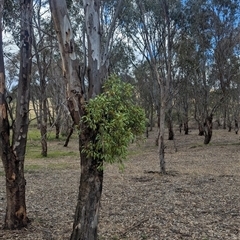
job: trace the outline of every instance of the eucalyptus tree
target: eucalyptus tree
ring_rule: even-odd
[[[211,26],[214,57],[213,72],[212,76],[215,78],[215,88],[221,89],[223,100],[222,108],[223,110],[223,128],[225,129],[228,121],[229,128],[231,126],[231,122],[234,120],[230,120],[230,104],[232,97],[232,92],[236,78],[238,74],[239,64],[239,51],[238,51],[240,42],[239,37],[239,23],[240,9],[238,1],[234,0],[229,0],[224,2],[218,1],[210,1],[211,3],[210,8],[212,13],[211,20]]]
[[[161,0],[159,1],[134,1],[129,9],[128,15],[122,17],[124,22],[123,25],[126,36],[135,48],[135,51],[142,55],[149,64],[153,81],[158,85],[159,89],[159,113],[160,118],[159,131],[159,149],[160,171],[162,173],[166,173],[164,152],[165,146],[164,140],[165,122],[166,111],[171,109],[171,105],[172,101],[171,98],[174,94],[173,83],[176,74],[174,58],[176,53],[175,44],[179,35],[182,16],[182,5],[181,1],[174,0],[170,1]]]
[[[199,134],[205,136],[204,143],[207,144],[210,142],[212,134],[212,125],[213,115],[222,103],[222,101],[226,107],[227,95],[226,90],[229,88],[231,80],[236,74],[236,65],[231,62],[234,57],[234,48],[237,44],[235,40],[237,35],[235,30],[236,26],[236,21],[233,20],[236,16],[237,2],[233,0],[225,1],[212,1],[202,0],[196,1],[188,0],[186,7],[186,15],[188,19],[188,35],[192,37],[195,54],[193,54],[195,59],[194,63],[195,65],[193,71],[195,75],[193,82],[194,84],[192,88],[194,94],[195,118],[199,125]],[[223,118],[226,119],[226,110]],[[222,89],[222,93],[218,90]]]
[[[32,91],[33,106],[37,106],[35,105],[36,103],[38,108],[35,112],[37,117],[37,121],[40,129],[41,141],[42,150],[41,155],[45,157],[47,156],[47,131],[48,115],[49,109],[48,111],[47,96],[47,85],[48,73],[50,69],[52,61],[54,46],[52,46],[53,39],[53,35],[52,26],[49,17],[45,16],[44,15],[43,11],[46,11],[46,1],[39,0],[34,6],[33,11],[33,24],[34,28],[33,41],[33,48],[34,52],[33,55],[33,62],[37,71],[32,73],[32,78],[36,80],[32,84],[32,89],[35,85],[35,91]]]
[[[149,65],[145,60],[145,62],[135,65],[134,74],[137,84],[139,95],[140,93],[141,106],[143,106],[145,110],[147,118],[148,118],[148,123],[146,123],[150,125],[150,131],[151,131],[154,124],[153,115],[154,117],[154,110],[159,108],[158,107],[159,93],[158,84],[153,80],[152,73],[149,67]],[[158,123],[160,119],[158,115]],[[148,131],[148,125],[147,127],[146,131],[147,129]]]
[[[2,43],[1,46],[1,65],[1,91],[1,114],[0,121],[1,131],[0,142],[1,140],[0,148],[0,152],[5,172],[6,182],[6,198],[7,204],[4,227],[7,229],[17,229],[27,226],[28,220],[26,209],[25,190],[26,181],[24,175],[24,161],[26,148],[29,119],[29,100],[31,73],[31,49],[32,41],[31,43],[32,35],[32,1],[19,1],[18,5],[20,9],[20,35],[19,39],[20,47],[20,64],[18,87],[17,102],[14,125],[12,126],[13,130],[11,135],[8,116],[6,98],[6,87],[4,77],[3,56]],[[1,17],[3,10],[3,1],[1,1]],[[1,32],[2,30],[2,23],[1,25]]]
[[[113,1],[111,7],[112,12],[107,9],[105,3],[99,0],[84,0],[83,5],[79,12],[84,12],[84,35],[86,35],[86,45],[84,53],[85,66],[80,74],[76,71],[80,69],[77,64],[76,59],[74,36],[67,10],[67,6],[65,0],[50,0],[50,6],[59,44],[63,66],[63,75],[66,81],[67,87],[67,91],[68,107],[74,123],[80,128],[79,139],[79,145],[81,161],[81,173],[78,198],[71,239],[97,239],[97,230],[99,211],[103,180],[103,166],[104,162],[113,162],[125,152],[127,148],[126,144],[131,140],[133,134],[142,132],[142,122],[144,128],[145,118],[141,111],[131,107],[129,99],[130,87],[121,85],[119,81],[113,79],[110,83],[106,84],[104,88],[106,92],[102,93],[102,86],[108,74],[109,60],[114,34],[118,21],[117,17],[122,6],[123,1]],[[101,16],[104,11],[114,15],[108,14],[105,22],[109,25],[103,28]]]
[[[188,0],[186,7],[187,25],[188,27],[187,34],[191,40],[192,44],[192,55],[193,57],[191,61],[193,74],[192,79],[192,84],[191,86],[193,95],[194,103],[194,119],[198,122],[199,130],[199,135],[204,135],[205,137],[204,143],[209,143],[211,139],[212,133],[212,120],[213,114],[216,109],[216,106],[211,106],[210,101],[210,92],[214,84],[214,79],[211,78],[211,72],[213,60],[213,52],[211,26],[211,10],[208,1],[203,0],[197,1]]]

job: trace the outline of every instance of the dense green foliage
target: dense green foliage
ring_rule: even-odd
[[[84,150],[89,156],[100,159],[109,163],[117,162],[122,163],[122,159],[126,157],[128,144],[137,136],[141,136],[144,132],[145,128],[145,114],[143,109],[135,104],[133,100],[133,87],[131,84],[125,83],[115,76],[111,76],[106,82],[103,88],[104,89],[103,93],[90,100],[86,108],[86,115],[81,119],[89,128],[96,132],[95,137]]]

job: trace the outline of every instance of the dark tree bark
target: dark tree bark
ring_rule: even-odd
[[[212,134],[212,118],[213,118],[212,114],[206,118],[204,125],[204,134],[205,138],[204,140],[204,144],[209,144],[210,140],[211,142]]]
[[[188,135],[189,131],[188,122],[187,120],[185,123],[184,121],[184,131],[185,135]]]
[[[70,128],[70,130],[64,144],[64,147],[67,147],[71,137],[72,136],[75,124],[73,122],[73,124]]]
[[[83,153],[80,153],[81,159],[81,174],[78,199],[75,214],[73,229],[71,236],[71,240],[82,239],[80,240],[89,239],[97,240],[97,230],[99,214],[100,202],[102,192],[103,178],[102,161],[98,159],[90,158]],[[87,129],[85,125],[81,125],[80,148],[83,148],[90,140],[95,139],[95,133],[91,130]]]
[[[168,127],[169,133],[168,140],[174,140],[174,135],[173,126],[172,122],[169,122],[169,126]]]
[[[200,122],[198,122],[199,135],[198,133],[199,136],[204,136],[204,124],[203,124]]]
[[[168,133],[168,140],[174,140],[174,135],[173,126],[172,117],[172,113],[171,106],[167,113],[167,117]]]
[[[31,74],[31,41],[32,31],[31,27],[32,11],[32,0],[27,1],[20,1],[21,13],[21,31],[20,68],[19,81],[18,88],[17,105],[15,118],[15,122],[13,128],[13,136],[12,145],[10,145],[10,132],[8,118],[6,108],[7,108],[5,96],[6,90],[5,88],[2,53],[2,43],[0,48],[1,56],[1,84],[0,88],[1,98],[0,102],[1,110],[1,155],[5,171],[6,181],[6,195],[7,205],[4,226],[5,229],[19,229],[27,226],[28,220],[26,211],[25,190],[26,181],[24,175],[24,161],[26,148],[29,119],[29,90]],[[2,10],[3,5],[1,5]]]
[[[238,134],[239,128],[237,119],[235,119],[234,123],[235,121],[235,133]]]

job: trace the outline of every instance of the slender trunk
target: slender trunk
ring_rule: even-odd
[[[151,104],[150,113],[150,127],[149,131],[152,131],[153,129],[153,124],[154,126],[153,119],[153,114],[154,108],[153,104]]]
[[[70,128],[70,129],[69,133],[65,141],[64,146],[65,147],[67,147],[70,139],[73,133],[74,128],[75,124],[73,122],[73,124]]]
[[[231,132],[232,128],[232,126],[231,121],[228,121],[228,132]]]
[[[168,128],[168,140],[174,140],[174,135],[173,126],[172,117],[172,113],[170,109],[168,112],[167,118]]]
[[[212,134],[212,115],[211,115],[207,117],[204,124],[204,134],[205,138],[204,140],[204,144],[209,144],[211,140]]]
[[[160,128],[160,123],[161,119],[159,107],[158,106],[157,113],[157,127]]]
[[[43,157],[47,157],[47,107],[45,95],[45,87],[41,86],[43,84],[40,84],[41,91],[41,94],[39,108],[40,112],[39,119],[40,125],[41,143],[42,150],[41,154]],[[43,81],[42,79],[41,82]]]
[[[55,123],[55,138],[58,139],[59,139],[60,131],[60,125],[59,121]]]
[[[185,109],[185,113],[184,116],[185,114],[184,121],[184,131],[185,135],[188,135],[189,131],[188,120],[189,122],[188,117],[188,104],[185,104],[184,111]]]
[[[168,126],[169,131],[169,135],[168,140],[174,140],[174,136],[173,127],[172,121],[169,122],[169,128]]]
[[[166,105],[164,97],[161,98],[160,116],[160,120],[159,137],[159,141],[158,145],[159,147],[159,151],[160,169],[160,173],[165,174],[166,174],[165,157],[165,147],[164,140],[165,122],[165,113]],[[162,95],[164,94],[163,91],[161,91]]]
[[[183,126],[182,121],[179,125],[179,131],[181,134],[182,130],[182,124]]]
[[[187,120],[185,123],[184,121],[184,131],[185,135],[188,135],[189,131],[188,122]]]
[[[42,53],[43,55],[42,61],[40,61],[40,57],[39,54],[35,37],[33,37],[33,46],[35,51],[35,55],[37,62],[38,71],[40,78],[40,89],[39,108],[39,122],[41,138],[41,144],[42,150],[41,154],[43,157],[47,157],[47,111],[48,113],[47,107],[47,103],[46,90],[47,86],[46,79],[46,74],[48,67],[45,60],[46,59],[44,53]],[[39,38],[41,38],[41,33],[39,28],[38,27]]]
[[[226,103],[224,103],[224,108],[223,112],[224,110],[223,123],[223,129],[226,129],[227,123],[226,125],[227,117],[227,110]]]
[[[238,122],[235,118],[235,133],[238,134],[239,129]]]

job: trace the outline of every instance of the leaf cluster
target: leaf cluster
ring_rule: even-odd
[[[111,76],[106,82],[102,89],[104,89],[103,93],[90,100],[86,107],[86,113],[82,120],[84,124],[88,126],[91,130],[95,132],[95,137],[82,151],[86,153],[88,156],[110,163],[118,162],[118,163],[122,164],[122,159],[126,158],[128,144],[137,136],[141,136],[144,132],[145,128],[145,114],[143,109],[133,103],[133,86],[130,84],[122,82],[117,76]]]

